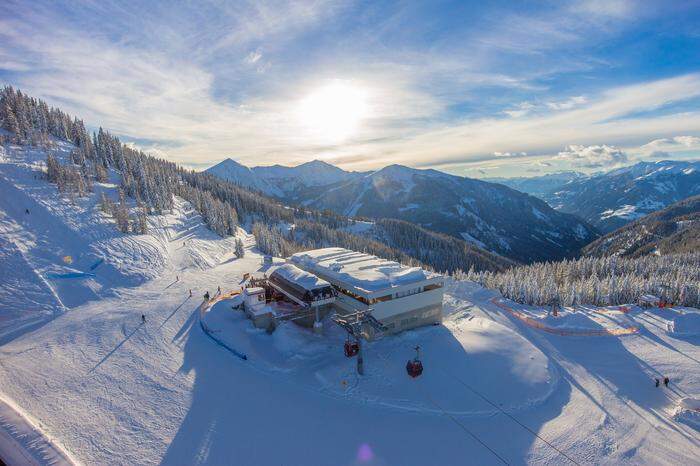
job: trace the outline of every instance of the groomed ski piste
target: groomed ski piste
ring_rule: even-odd
[[[365,344],[365,376],[355,374],[355,360],[343,357],[344,332],[328,319],[320,335],[287,322],[271,334],[255,328],[240,311],[233,310],[245,272],[264,270],[252,236],[242,228],[238,235],[247,247],[244,259],[233,255],[235,238],[222,238],[209,231],[189,204],[179,199],[172,213],[149,217],[149,235],[123,235],[97,206],[102,189],[115,195],[119,179],[95,187],[95,194],[71,201],[58,195],[55,187],[39,177],[46,153],[7,145],[0,154],[0,398],[0,459],[34,464],[351,464],[696,464],[700,455],[700,423],[697,409],[700,396],[700,334],[694,309],[584,308],[563,310],[560,316],[502,299],[497,293],[468,282],[448,282],[443,324],[387,337]],[[407,377],[404,366],[419,344],[425,371],[417,380]],[[636,327],[630,334],[582,335],[576,332]],[[670,387],[654,387],[654,378],[670,377]],[[516,314],[563,333],[547,332]],[[64,157],[71,147],[59,146],[55,152]],[[213,295],[210,303],[202,299],[206,290]]]

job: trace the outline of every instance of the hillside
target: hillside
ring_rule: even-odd
[[[649,254],[656,254],[661,255],[696,251],[700,250],[700,196],[694,196],[671,205],[663,209],[643,217],[598,239],[583,249],[583,255],[597,257],[610,256],[637,257]]]
[[[420,170],[394,164],[369,174],[353,174],[346,172],[344,182],[337,177],[330,177],[327,183],[316,182],[312,187],[299,178],[295,185],[306,187],[296,189],[293,196],[284,198],[318,210],[330,210],[349,217],[392,218],[415,223],[424,228],[465,240],[476,246],[517,261],[528,262],[543,260],[555,260],[576,255],[579,249],[597,236],[596,231],[575,217],[555,211],[543,201],[501,185],[447,174],[434,170]]]
[[[406,227],[407,236],[402,243],[406,249],[400,250],[387,245],[382,239],[386,235],[376,235],[372,238],[348,232],[352,220],[334,213],[288,206],[259,192],[223,180],[210,174],[185,170],[171,162],[153,157],[124,144],[116,137],[101,128],[90,137],[82,121],[10,87],[5,87],[0,94],[0,123],[13,129],[0,134],[0,142],[7,142],[18,147],[33,147],[46,158],[46,176],[59,190],[77,198],[83,197],[101,183],[108,181],[108,171],[120,174],[120,182],[114,191],[118,199],[108,196],[100,200],[104,211],[113,214],[120,232],[133,232],[147,229],[147,215],[172,211],[174,195],[186,200],[201,214],[207,226],[220,235],[233,235],[241,223],[255,232],[265,253],[277,255],[288,255],[297,251],[331,244],[366,251],[384,258],[423,265],[444,272],[473,268],[477,270],[499,270],[511,263],[493,253],[463,242],[450,249],[455,240],[434,236],[431,241],[441,253],[424,254],[416,240],[422,235],[412,223]],[[320,162],[310,162],[294,172],[304,184],[310,184],[324,172],[337,173],[339,169]],[[315,234],[306,236],[303,244],[291,238],[292,227],[302,224]],[[65,145],[66,156],[58,161],[52,152],[56,144]],[[136,200],[137,208],[130,213],[126,207],[126,197]],[[275,175],[280,167],[269,167]],[[419,256],[430,262],[421,262]],[[269,179],[277,179],[269,173]]]
[[[667,161],[644,162],[567,183],[555,192],[544,197],[547,202],[558,210],[576,214],[603,232],[608,233],[632,221],[690,196],[700,194],[700,162],[696,161]]]
[[[127,234],[116,231],[115,222],[100,211],[99,192],[116,190],[119,174],[110,171],[110,182],[94,186],[96,192],[74,199],[43,178],[44,152],[5,144],[0,165],[0,192],[12,195],[0,197],[0,237],[26,259],[22,267],[1,262],[0,288],[4,296],[29,296],[33,303],[45,303],[40,316],[27,325],[26,315],[33,312],[24,299],[2,300],[0,355],[0,395],[35,426],[36,433],[65,451],[76,464],[226,464],[232,457],[244,464],[372,464],[370,460],[393,464],[461,464],[466,457],[478,464],[564,463],[569,462],[690,464],[698,454],[692,418],[676,417],[677,391],[691,392],[698,383],[693,340],[672,338],[651,312],[602,318],[579,310],[576,321],[563,317],[558,325],[577,325],[578,331],[634,324],[644,326],[647,337],[569,337],[536,332],[508,316],[496,293],[467,282],[452,281],[445,294],[444,323],[365,344],[365,376],[356,376],[354,362],[343,355],[344,332],[327,319],[321,336],[287,322],[271,334],[253,328],[241,313],[230,310],[236,300],[223,300],[201,307],[203,292],[237,290],[244,274],[259,269],[262,257],[251,234],[239,229],[234,236],[222,237],[212,232],[191,204],[175,196],[172,212],[148,216],[149,234]],[[7,435],[37,464],[57,461],[36,438],[24,435],[0,402],[0,455]],[[419,380],[407,377],[404,366],[418,344],[426,370]],[[206,335],[203,322],[222,340],[247,353],[243,362]],[[671,377],[673,390],[655,389],[651,381],[662,373]],[[233,244],[237,237],[245,243],[245,258],[235,258]],[[315,441],[315,449],[288,432],[301,430]],[[61,162],[70,154],[71,146],[59,144],[54,153]],[[430,438],[440,438],[438,450],[425,443]],[[274,437],[276,448],[263,448]],[[90,271],[94,259],[105,261]]]

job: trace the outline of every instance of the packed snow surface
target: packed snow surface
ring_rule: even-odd
[[[312,290],[320,288],[324,288],[330,286],[328,282],[310,273],[300,269],[292,264],[283,264],[285,265],[276,266],[270,269],[270,275],[276,274],[285,279],[302,287],[307,290]]]
[[[417,283],[431,278],[435,278],[439,276],[417,267],[408,267],[393,261],[378,258],[368,254],[352,251],[342,248],[324,248],[309,251],[299,252],[290,257],[290,261],[310,271],[314,271],[365,292],[379,291],[413,283]]]
[[[680,335],[700,335],[700,313],[694,312],[687,312],[687,313],[676,315],[673,319],[673,332]]]
[[[287,322],[270,335],[253,327],[227,300],[218,303],[199,317],[204,292],[239,290],[245,273],[268,270],[250,235],[239,229],[246,255],[236,259],[234,238],[220,238],[205,227],[199,214],[180,199],[172,212],[149,218],[149,235],[123,235],[98,211],[97,196],[103,189],[115,196],[117,179],[86,198],[70,200],[38,177],[45,152],[8,147],[0,161],[0,317],[0,397],[32,420],[30,430],[11,413],[2,415],[2,432],[36,456],[38,463],[55,464],[43,446],[48,439],[81,464],[167,465],[226,464],[356,465],[361,464],[443,465],[540,464],[587,464],[697,464],[700,448],[697,412],[679,405],[682,398],[700,399],[700,337],[667,332],[675,316],[690,310],[636,308],[623,316],[641,328],[639,334],[617,337],[564,337],[529,328],[490,301],[499,295],[469,282],[450,282],[445,290],[444,323],[364,344],[365,377],[355,375],[356,359],[343,357],[343,333],[326,320],[321,335]],[[414,357],[417,344],[426,370],[417,380],[406,376],[405,361]],[[250,356],[244,361],[206,335],[198,319],[203,318],[214,336]],[[655,387],[653,378],[670,377],[669,387]],[[81,274],[78,278],[46,278],[51,274]],[[599,312],[600,323],[620,316]],[[69,148],[57,147],[56,152],[64,156]]]

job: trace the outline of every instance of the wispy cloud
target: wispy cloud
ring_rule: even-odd
[[[348,168],[366,169],[397,162],[417,166],[441,166],[456,171],[475,163],[507,162],[525,172],[528,162],[582,164],[622,163],[622,157],[604,148],[619,147],[628,157],[660,150],[697,150],[695,135],[700,135],[700,108],[692,103],[700,96],[700,73],[680,69],[640,81],[619,81],[593,72],[604,63],[606,70],[619,65],[612,56],[591,54],[593,42],[611,39],[655,8],[639,8],[634,1],[561,2],[554,8],[519,8],[517,14],[498,6],[473,4],[474,21],[464,27],[453,22],[459,15],[447,10],[433,22],[425,20],[424,6],[415,4],[356,6],[349,2],[319,1],[304,2],[258,1],[185,3],[177,7],[151,2],[130,10],[110,3],[56,4],[3,3],[0,7],[0,78],[86,119],[90,125],[100,124],[155,153],[197,167],[231,156],[250,164],[295,163],[321,157]],[[305,134],[296,113],[306,94],[338,78],[362,89],[369,109],[353,135],[334,144]],[[656,112],[674,103],[689,103],[677,112]]]

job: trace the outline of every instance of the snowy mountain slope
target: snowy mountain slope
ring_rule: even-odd
[[[415,223],[425,228],[454,236],[509,258],[525,262],[557,259],[575,255],[578,249],[596,237],[595,231],[575,217],[555,211],[541,200],[500,185],[451,175],[434,170],[420,170],[397,165],[392,165],[371,174],[320,192],[307,205],[319,209],[330,209],[345,215],[375,218],[395,218]]]
[[[121,274],[97,267],[91,280],[102,285],[95,298],[78,303],[42,326],[29,329],[0,344],[0,393],[38,421],[37,425],[83,464],[229,464],[232,460],[238,464],[487,464],[566,464],[565,454],[580,464],[692,464],[700,453],[697,430],[673,419],[679,398],[697,395],[700,373],[697,369],[697,338],[668,336],[656,315],[644,313],[631,316],[645,333],[622,338],[571,338],[545,334],[524,326],[492,303],[495,293],[466,282],[450,283],[445,296],[445,326],[428,327],[365,345],[366,377],[355,376],[353,359],[342,357],[342,335],[327,321],[322,336],[288,323],[271,335],[255,329],[223,302],[211,309],[219,334],[251,351],[248,361],[239,360],[207,337],[200,328],[198,308],[204,291],[238,289],[244,273],[260,269],[261,258],[250,235],[238,232],[246,247],[246,257],[234,260],[232,238],[221,238],[209,231],[185,203],[178,201],[173,213],[153,218],[150,234],[127,236],[135,241],[160,245],[154,249],[127,242],[115,242],[110,251],[121,254],[119,262],[106,257]],[[0,170],[17,202],[0,205],[5,220],[0,238],[27,250],[31,270],[44,271],[55,258],[57,272],[74,271],[46,249],[73,252],[124,237],[93,217],[89,198],[72,205],[56,195],[55,187],[33,177],[42,157],[29,150],[11,148]],[[426,369],[420,379],[407,378],[404,365],[419,343]],[[22,204],[30,199],[40,206],[29,213],[46,217],[24,228]],[[17,315],[29,306],[20,301],[0,302],[0,311]],[[663,373],[672,377],[671,389],[654,388],[652,378]],[[51,303],[50,290],[37,288],[35,301]],[[43,224],[72,229],[56,236]]]
[[[206,172],[225,180],[243,187],[262,192],[268,195],[275,196],[282,196],[283,192],[260,177],[251,169],[229,158],[207,169]]]
[[[289,201],[294,200],[305,199],[303,192],[309,188],[324,187],[341,183],[362,175],[355,172],[348,172],[325,162],[317,160],[307,162],[297,166],[284,166],[280,165],[264,166],[249,168],[229,158],[209,168],[205,172],[244,187],[259,191],[271,196]]]
[[[648,254],[669,254],[696,251],[700,250],[700,196],[695,196],[672,204],[664,209],[645,216],[614,231],[590,244],[583,249],[583,254],[598,257],[616,255],[627,257],[636,257]]]
[[[371,173],[346,172],[327,163],[316,161],[294,167],[255,167],[249,171],[255,176],[249,177],[244,167],[231,161],[231,170],[225,174],[220,164],[210,169],[211,173],[241,185],[257,186],[268,185],[262,191],[288,202],[321,210],[328,209],[349,217],[392,218],[408,221],[437,232],[445,233],[487,250],[518,261],[554,260],[575,255],[581,247],[593,240],[597,234],[594,229],[572,216],[556,212],[543,202],[498,184],[460,177],[433,170],[420,170],[398,165],[392,165]]]
[[[201,225],[201,219],[186,202],[178,200],[174,212],[149,218],[150,235],[125,235],[118,232],[113,222],[100,211],[98,204],[102,192],[113,199],[117,197],[116,174],[112,174],[112,183],[96,184],[95,192],[84,198],[73,198],[59,195],[55,186],[43,179],[46,151],[19,146],[3,146],[0,161],[0,244],[4,245],[0,253],[5,260],[0,262],[0,297],[9,308],[0,318],[0,342],[10,338],[23,328],[41,324],[64,310],[112,295],[115,286],[136,286],[163,273],[164,269],[173,267],[171,255],[168,251],[169,243],[179,229],[186,227],[209,235],[202,248],[177,254],[179,262],[193,268],[209,267],[232,249],[232,243],[217,244],[217,236]],[[52,153],[60,159],[66,158],[73,147],[66,143],[59,143]]]
[[[673,203],[694,195],[700,194],[700,161],[660,161],[658,162],[644,162],[568,183],[556,192],[543,198],[551,205],[562,212],[576,213],[603,232],[609,232],[654,211],[661,209]]]

